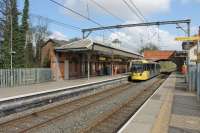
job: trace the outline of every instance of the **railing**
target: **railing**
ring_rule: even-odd
[[[194,66],[190,66],[189,69],[189,90],[192,91],[196,91],[198,96],[200,97],[200,65],[196,66],[195,64]]]
[[[21,68],[17,69],[0,69],[0,88],[12,87],[26,85],[32,84],[45,82],[50,81],[52,80],[52,76],[51,69],[47,68]]]

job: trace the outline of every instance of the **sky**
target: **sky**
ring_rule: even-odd
[[[181,50],[181,43],[174,41],[174,38],[178,36],[185,36],[185,33],[181,30],[176,28],[176,25],[172,25],[168,26],[162,26],[142,27],[119,29],[115,29],[111,31],[102,31],[93,33],[88,37],[100,41],[111,41],[117,38],[122,42],[121,47],[127,49],[131,51],[136,51],[142,46],[148,43],[153,43],[160,47],[161,49],[166,50]],[[72,25],[81,28],[81,29],[95,27],[99,26],[88,21],[57,5],[49,0],[30,0],[30,12],[31,16],[30,19],[35,25],[41,21],[38,17],[33,17],[39,15],[45,17],[55,20],[58,23],[52,22],[48,22],[48,26],[52,34],[50,37],[62,40],[67,40],[74,37],[82,37],[82,33],[72,28],[65,26],[68,25]],[[63,5],[76,11],[83,15],[92,19],[104,26],[120,24],[138,23],[142,22],[128,7],[123,0],[55,0]],[[192,20],[191,27],[191,33],[196,34],[198,30],[198,26],[200,25],[200,19],[199,15],[200,9],[200,0],[136,0],[132,0],[132,1],[142,13],[145,17],[148,22],[168,20],[190,19]],[[94,2],[95,2],[102,6],[114,15],[112,16],[97,6]],[[19,10],[23,10],[23,4],[24,0],[18,0],[18,4]],[[125,0],[131,5],[131,0]],[[184,29],[187,26],[183,24],[181,25]],[[64,23],[65,25],[62,25],[59,23]]]

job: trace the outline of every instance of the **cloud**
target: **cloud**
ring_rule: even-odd
[[[136,16],[134,15],[123,1],[124,0],[94,0],[95,1],[114,14],[126,20],[136,20]],[[171,0],[132,0],[142,12],[145,15],[150,15],[156,13],[164,12],[169,11],[170,8],[170,4]],[[101,16],[103,13],[105,16],[105,11],[104,11],[94,4],[93,0],[68,0],[64,0],[64,5],[73,9],[85,15],[86,17],[88,14],[87,10],[87,6],[88,4],[90,16],[91,15],[96,16],[94,17]],[[130,0],[126,0],[129,4],[130,5],[131,5]],[[72,14],[67,11],[66,13],[72,15]]]
[[[134,51],[136,51],[140,48],[142,44],[151,43],[153,43],[157,45],[162,49],[175,50],[179,50],[181,49],[181,45],[174,41],[175,35],[170,34],[168,31],[163,30],[155,28],[155,27],[150,30],[150,32],[145,28],[147,27],[138,27],[134,28],[129,28],[121,30],[115,33],[111,33],[107,39],[110,41],[113,40],[117,38],[121,40],[122,42],[121,47],[127,49]],[[111,12],[115,15],[123,19],[125,24],[130,23],[137,23],[139,19],[136,19],[136,17],[130,10],[124,2],[123,4],[123,0],[95,0],[98,3]],[[89,16],[96,19],[102,18],[104,17],[101,17],[106,15],[104,11],[97,6],[92,2],[93,0],[63,0],[65,6],[69,7],[86,16],[88,16],[87,7],[88,5],[89,9]],[[171,2],[173,0],[132,0],[135,4],[145,16],[147,16],[158,13],[164,13],[169,11],[170,10]],[[77,17],[77,16],[67,11],[66,14],[69,15]],[[158,36],[155,32],[155,31],[159,31],[159,34],[160,38],[158,42]],[[96,37],[92,37],[94,38],[102,41],[101,37],[97,36]],[[125,0],[130,3],[131,5],[130,0]]]
[[[183,4],[192,3],[196,2],[194,3],[200,3],[200,0],[178,0]]]
[[[68,39],[65,35],[58,31],[55,31],[48,37],[52,39],[63,40],[68,40]]]
[[[199,27],[197,26],[192,26],[191,29],[191,35],[199,34],[198,33]]]
[[[149,43],[152,43],[159,47],[160,49],[167,50],[181,50],[181,43],[174,40],[176,36],[171,34],[167,31],[160,29],[159,29],[156,27],[148,28],[148,29],[144,27],[139,27],[135,28],[132,28],[126,29],[122,31],[119,31],[115,33],[110,34],[109,38],[106,41],[110,42],[115,39],[119,39],[122,42],[121,47],[121,48],[136,52],[143,46]],[[103,40],[99,38],[101,37],[97,37],[94,39],[101,40],[101,41]]]
[[[103,39],[102,37],[98,36],[93,37],[92,39],[94,39],[98,41],[105,42],[106,44],[110,44],[114,39],[118,39],[122,42],[120,45],[116,45],[116,47],[128,50],[128,51],[137,52],[138,52],[141,47],[149,43],[152,43],[159,47],[162,50],[181,50],[182,48],[182,46],[180,42],[175,41],[175,39],[176,35],[173,35],[168,32],[168,31],[160,29],[159,28],[159,31],[157,27],[148,28],[148,29],[144,27],[138,27],[136,28],[131,28],[123,30],[110,34],[111,35],[107,38],[105,38]],[[158,35],[158,30],[159,32],[159,38]]]

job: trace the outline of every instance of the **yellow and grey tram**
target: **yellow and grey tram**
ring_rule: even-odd
[[[160,65],[156,62],[149,61],[145,60],[135,60],[133,61],[132,62],[131,69],[131,73],[129,77],[129,80],[147,80],[151,78],[160,74]]]

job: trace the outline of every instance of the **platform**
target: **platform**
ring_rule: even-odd
[[[123,77],[127,74],[120,74],[118,75],[110,76],[106,76],[92,77],[89,79],[85,78],[73,80],[67,80],[55,81],[42,83],[38,84],[34,84],[25,86],[14,87],[10,88],[0,88],[0,101],[2,101],[17,98],[22,97],[39,94],[42,93],[53,91],[70,88],[77,86],[80,86],[95,83],[104,81],[109,80],[116,79],[122,77]]]
[[[181,133],[185,132],[190,133],[200,133],[200,102],[197,101],[197,98],[195,93],[189,92],[186,91],[186,83],[184,83],[184,77],[178,73],[174,73],[169,76],[169,77],[159,88],[143,105],[130,119],[119,131],[119,133],[175,133]]]

